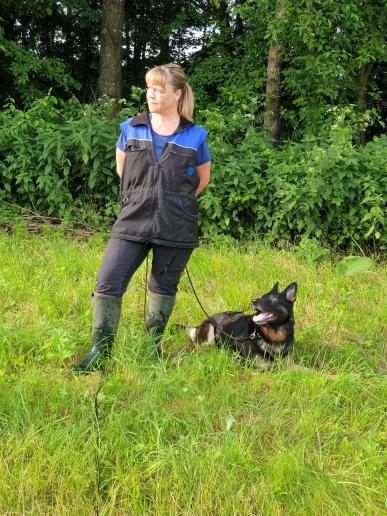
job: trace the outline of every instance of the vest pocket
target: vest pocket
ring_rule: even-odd
[[[149,227],[152,211],[152,195],[146,191],[134,191],[123,196],[124,203],[118,216],[116,221],[113,226],[112,234],[129,238],[132,237],[136,238],[140,236],[147,235]]]
[[[129,152],[137,152],[144,151],[147,147],[146,141],[135,140],[131,139],[133,140],[128,140],[126,144],[126,151]]]
[[[173,167],[177,169],[187,169],[190,167],[195,167],[195,160],[193,155],[192,154],[192,150],[184,151],[186,152],[182,151],[177,152],[175,149],[171,148],[170,152],[173,157]]]
[[[198,231],[198,207],[196,198],[191,195],[185,195],[169,192],[162,192],[158,199],[158,208],[154,215],[152,223],[152,236],[156,237],[166,242],[170,242],[179,245],[185,245],[188,247],[194,247],[197,245]]]
[[[198,213],[197,202],[193,203],[191,199],[189,202],[187,198],[179,197],[178,199],[178,203],[181,209],[185,214],[194,219],[198,218]]]

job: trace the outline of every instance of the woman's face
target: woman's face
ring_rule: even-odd
[[[181,90],[174,91],[168,82],[166,82],[164,87],[157,84],[148,82],[147,85],[147,94],[146,94],[148,106],[150,112],[163,115],[164,114],[169,114],[177,112],[178,101],[181,95]]]

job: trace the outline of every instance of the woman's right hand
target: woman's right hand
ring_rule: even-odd
[[[120,178],[122,177],[126,155],[127,154],[117,147],[116,148],[116,164],[117,172]]]

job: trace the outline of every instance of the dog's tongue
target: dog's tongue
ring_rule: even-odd
[[[273,314],[270,312],[263,312],[254,316],[253,317],[253,321],[256,323],[263,323],[265,322],[272,317]]]

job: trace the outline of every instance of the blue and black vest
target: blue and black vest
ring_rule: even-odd
[[[126,144],[126,157],[120,187],[121,211],[112,229],[111,237],[175,247],[193,248],[198,246],[198,203],[194,194],[199,184],[199,177],[196,170],[195,155],[208,133],[204,129],[181,117],[178,129],[168,139],[158,163],[154,159],[152,133],[147,113],[143,113],[130,119],[128,137]]]

